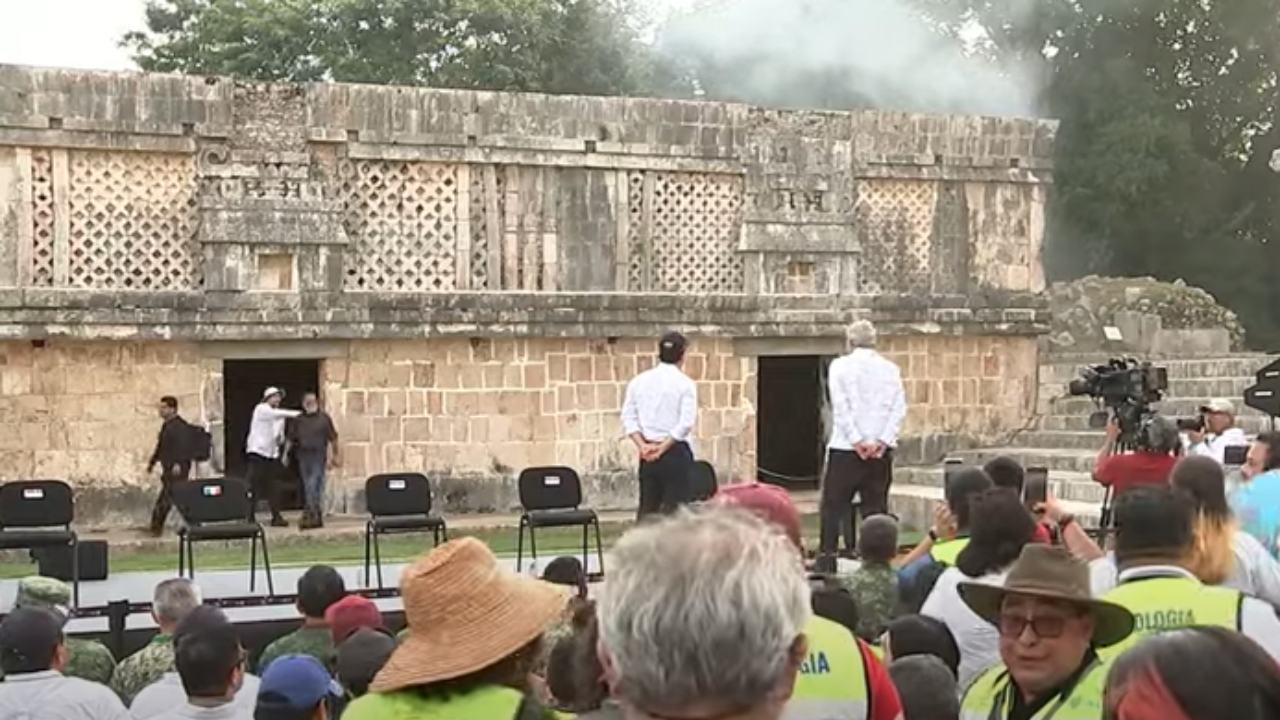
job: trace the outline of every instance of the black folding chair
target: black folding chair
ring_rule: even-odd
[[[708,461],[696,461],[690,469],[689,488],[689,502],[703,502],[712,498],[718,490],[718,482],[714,467]]]
[[[365,585],[368,586],[370,578],[370,551],[371,543],[377,570],[378,588],[383,588],[379,535],[432,531],[434,545],[438,546],[442,539],[448,541],[446,522],[443,518],[432,513],[432,494],[429,479],[420,473],[391,473],[371,476],[366,483],[366,504],[371,517],[366,524],[364,539],[364,557]]]
[[[174,503],[186,524],[178,531],[179,549],[179,576],[195,577],[194,544],[200,542],[251,539],[250,592],[254,592],[256,584],[256,563],[258,543],[260,541],[269,594],[274,596],[274,586],[271,572],[266,532],[260,523],[245,520],[250,515],[251,503],[248,486],[243,481],[223,478],[184,481],[175,483],[172,488]]]
[[[523,470],[518,479],[519,494],[523,512],[520,518],[518,542],[517,573],[522,571],[524,529],[528,527],[530,537],[531,555],[536,566],[537,560],[535,528],[582,526],[582,560],[584,569],[588,567],[588,528],[594,524],[599,567],[599,574],[603,574],[603,552],[599,520],[595,510],[580,507],[582,500],[581,479],[576,471],[567,467],[536,467]]]
[[[33,549],[64,546],[70,548],[73,591],[73,606],[78,608],[80,596],[79,565],[79,545],[77,536],[71,527],[74,517],[74,501],[72,489],[67,483],[54,480],[11,481],[0,486],[0,549]]]

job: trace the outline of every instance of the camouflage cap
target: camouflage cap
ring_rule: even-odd
[[[40,576],[33,576],[22,579],[19,583],[17,593],[14,603],[14,608],[31,607],[39,607],[57,611],[65,618],[68,613],[67,609],[71,601],[71,590],[68,584],[58,579]]]

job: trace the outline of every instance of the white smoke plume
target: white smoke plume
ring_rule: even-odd
[[[705,92],[712,97],[771,105],[838,108],[869,107],[926,112],[945,112],[1016,116],[1035,116],[1041,67],[1033,61],[1001,64],[971,49],[981,38],[958,39],[939,30],[908,0],[720,0],[671,17],[657,34],[658,53],[693,72]]]

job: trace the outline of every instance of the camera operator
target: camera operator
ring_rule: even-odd
[[[1235,426],[1235,407],[1233,402],[1224,398],[1217,398],[1201,408],[1202,424],[1199,430],[1190,430],[1186,432],[1188,443],[1187,451],[1189,455],[1197,455],[1213,457],[1220,464],[1224,463],[1225,450],[1229,447],[1249,445],[1248,439],[1243,430]]]
[[[1106,440],[1099,452],[1093,475],[1094,480],[1100,484],[1111,487],[1117,497],[1130,488],[1141,485],[1166,484],[1181,451],[1181,440],[1175,423],[1163,417],[1155,415],[1146,420],[1135,435],[1137,448],[1131,452],[1117,452],[1117,441],[1121,434],[1121,428],[1117,419],[1111,418],[1106,429]]]

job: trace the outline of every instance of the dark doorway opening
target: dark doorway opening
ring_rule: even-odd
[[[825,443],[823,382],[827,360],[818,356],[759,357],[757,427],[758,473],[761,480],[798,489],[817,487],[822,466]]]
[[[317,392],[319,388],[319,360],[225,360],[223,368],[226,476],[244,479],[246,466],[245,444],[254,407],[260,402],[264,390],[269,387],[278,387],[286,392],[281,407],[300,409],[302,397],[306,392]],[[289,462],[286,485],[281,494],[286,509],[299,509],[302,503],[301,482],[294,462]]]

